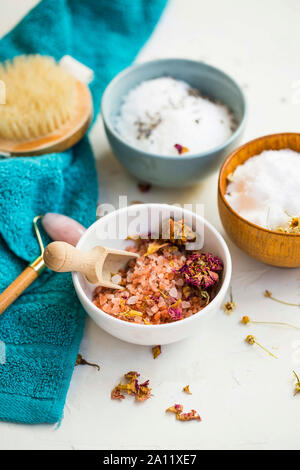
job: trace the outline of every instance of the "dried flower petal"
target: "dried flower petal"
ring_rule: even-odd
[[[162,346],[158,345],[152,348],[153,358],[156,359],[161,353],[161,347]]]
[[[162,248],[170,244],[168,243],[161,244],[160,242],[156,241],[149,243],[147,251],[144,256],[147,256],[152,254],[156,252]]]
[[[166,408],[166,412],[172,412],[176,414],[181,413],[183,410],[183,405],[179,404],[176,404],[172,406],[167,409]]]
[[[190,395],[192,394],[189,389],[189,385],[186,385],[183,389],[184,392]]]
[[[197,411],[192,409],[189,413],[176,414],[176,419],[182,421],[186,421],[197,420],[201,421],[201,419],[200,415],[196,412]]]
[[[111,399],[116,400],[120,400],[125,399],[125,395],[121,394],[121,393],[118,387],[116,387],[112,390],[111,395]]]
[[[201,417],[200,416],[195,410],[191,410],[190,412],[186,413],[182,413],[183,411],[183,405],[179,404],[175,404],[175,405],[170,407],[165,411],[167,412],[171,412],[175,414],[177,420],[184,421],[198,420],[201,421]]]
[[[183,146],[180,144],[175,144],[174,146],[177,150],[179,154],[182,154],[190,151],[189,150],[188,148]]]
[[[199,253],[195,252],[190,255],[187,259],[183,266],[179,269],[179,273],[183,276],[185,282],[188,284],[199,287],[203,289],[206,289],[213,286],[217,284],[219,280],[218,272],[222,271],[223,267],[223,263],[218,257],[214,256],[209,253]]]
[[[182,304],[181,299],[178,299],[177,301],[172,304],[171,305],[168,309],[168,312],[170,316],[171,316],[173,320],[177,320],[181,318],[182,314]]]
[[[135,371],[131,371],[123,375],[128,382],[129,383],[122,384],[122,382],[112,390],[111,395],[111,399],[123,399],[126,397],[120,391],[125,391],[129,395],[134,395],[137,401],[144,401],[151,397],[151,389],[149,386],[149,380],[148,380],[141,384],[138,383],[138,378],[140,374]]]

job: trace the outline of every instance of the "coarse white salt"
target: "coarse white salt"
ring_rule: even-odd
[[[271,150],[263,151],[261,154],[248,159],[245,163],[237,167],[228,184],[225,197],[230,206],[245,219],[260,226],[271,230],[275,230],[286,225],[289,221],[291,217],[297,217],[300,213],[300,153],[289,149],[283,149],[281,150]]]
[[[186,82],[169,77],[162,77],[143,82],[133,89],[126,95],[120,108],[120,112],[115,121],[115,129],[126,142],[139,149],[156,154],[170,156],[177,156],[202,152],[216,147],[224,143],[232,134],[236,127],[234,116],[227,106],[203,96]]]

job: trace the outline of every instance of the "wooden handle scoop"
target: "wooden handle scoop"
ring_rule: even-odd
[[[65,242],[51,242],[46,248],[43,256],[46,266],[50,269],[56,272],[67,272],[76,271],[84,274],[89,282],[106,287],[117,289],[122,289],[123,287],[111,281],[112,274],[116,274],[121,268],[124,268],[128,261],[133,258],[136,258],[140,255],[125,251],[112,249],[99,246],[94,247],[91,251],[87,252],[80,251],[71,245]]]

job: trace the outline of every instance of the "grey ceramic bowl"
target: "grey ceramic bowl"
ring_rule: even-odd
[[[112,80],[105,90],[102,101],[102,112],[105,130],[113,152],[126,169],[140,180],[166,187],[184,187],[189,186],[206,177],[219,168],[225,158],[236,146],[244,126],[246,111],[246,102],[243,92],[236,82],[223,72],[202,62],[183,59],[162,59],[131,66],[120,73]],[[202,93],[227,105],[233,112],[238,125],[232,136],[222,145],[202,153],[172,157],[163,155],[159,155],[140,150],[125,142],[114,129],[114,120],[120,109],[121,104],[126,94],[144,80],[152,79],[166,75],[186,81],[193,87],[199,89]]]

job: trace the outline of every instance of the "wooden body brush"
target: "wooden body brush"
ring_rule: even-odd
[[[81,139],[86,132],[91,122],[93,113],[92,98],[88,87],[69,73],[61,66],[56,63],[53,58],[39,55],[18,56],[11,61],[0,64],[0,81],[5,84],[5,104],[0,104],[0,153],[6,156],[39,155],[54,152],[59,152],[71,147]]]

